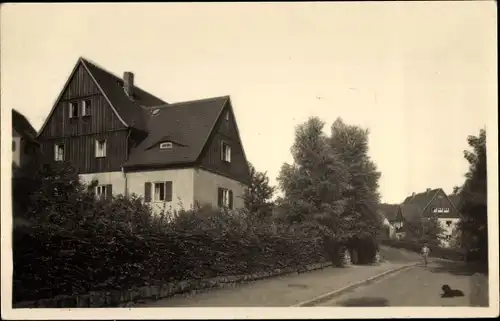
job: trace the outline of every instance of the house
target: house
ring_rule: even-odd
[[[403,221],[402,217],[398,216],[398,205],[390,204],[385,204],[383,203],[378,206],[377,212],[382,218],[382,225],[388,228],[389,238],[394,239],[398,239],[402,237],[401,233],[401,229],[403,225]]]
[[[250,175],[230,96],[217,97],[177,103],[169,103],[138,87],[133,72],[124,72],[122,79],[86,59],[79,58],[37,137],[41,145],[42,155],[44,163],[68,161],[78,170],[83,182],[99,181],[94,193],[101,197],[121,194],[128,196],[135,194],[142,197],[158,212],[164,209],[188,209],[195,205],[206,205],[233,208],[244,207],[242,196],[249,183]]]
[[[12,111],[12,159],[13,167],[16,168],[27,165],[36,160],[39,144],[36,140],[37,132],[23,114],[14,109]],[[15,170],[13,174],[17,174]]]
[[[426,191],[418,194],[414,193],[406,198],[403,203],[399,206],[398,215],[400,214],[404,221],[416,221],[431,217],[437,217],[439,223],[443,230],[443,234],[442,247],[449,247],[453,232],[457,224],[460,220],[460,214],[455,205],[441,188],[433,189],[428,188]]]

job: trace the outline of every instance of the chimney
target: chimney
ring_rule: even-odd
[[[431,188],[427,188],[426,193],[427,194],[429,194],[431,190]]]
[[[412,194],[412,196],[413,198],[416,194],[414,191]]]
[[[135,75],[131,72],[124,72],[123,77],[123,87],[125,91],[129,98],[133,99],[134,76]]]

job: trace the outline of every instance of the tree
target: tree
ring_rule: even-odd
[[[368,139],[369,131],[357,126],[345,124],[339,117],[333,124],[331,128],[331,136],[329,140],[331,147],[336,151],[347,168],[350,175],[349,183],[353,188],[344,190],[344,198],[348,200],[345,211],[354,217],[354,233],[358,238],[371,237],[380,231],[381,225],[380,221],[376,213],[380,198],[378,190],[381,174],[377,171],[377,167],[368,154]]]
[[[346,167],[341,161],[339,155],[328,145],[328,138],[323,132],[324,123],[318,117],[312,117],[307,122],[296,127],[295,134],[295,140],[291,150],[294,161],[292,165],[285,163],[282,167],[278,179],[279,183],[284,195],[282,206],[288,209],[288,215],[290,222],[314,221],[320,223],[319,227],[326,227],[325,232],[334,239],[341,240],[346,238],[350,221],[342,218],[346,203],[343,197],[344,191],[351,188],[349,184],[349,174]]]
[[[268,218],[272,215],[273,205],[272,199],[275,189],[274,187],[269,185],[269,179],[266,172],[258,172],[251,163],[248,163],[250,170],[250,187],[245,191],[244,200],[245,206],[251,214],[260,219]]]
[[[458,190],[460,198],[460,202],[458,208],[463,217],[459,225],[461,232],[462,238],[461,242],[468,254],[469,259],[476,259],[487,264],[488,256],[488,239],[487,216],[487,173],[486,150],[486,129],[481,129],[478,136],[469,136],[467,141],[472,151],[464,150],[464,158],[469,162],[469,170],[465,176],[465,182]]]

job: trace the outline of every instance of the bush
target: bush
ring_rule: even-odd
[[[177,280],[193,279],[268,271],[286,267],[300,268],[308,264],[325,261],[322,242],[301,226],[293,226],[257,220],[245,212],[223,212],[209,207],[205,207],[174,213],[172,219],[168,221],[151,215],[150,208],[135,196],[128,198],[119,196],[110,200],[102,200],[76,205],[67,203],[71,198],[55,202],[48,208],[57,212],[58,208],[73,209],[73,216],[59,212],[57,216],[52,213],[39,213],[40,219],[33,220],[31,226],[16,227],[13,232],[14,278],[14,301],[32,300],[64,294],[71,295],[103,290],[117,290]]]

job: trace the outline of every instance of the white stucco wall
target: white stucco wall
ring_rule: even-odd
[[[22,138],[13,136],[12,138],[13,142],[13,146],[15,143],[15,148],[12,153],[12,162],[16,164],[18,166],[20,166],[20,155],[22,147],[21,144],[21,139]]]
[[[98,180],[99,184],[100,185],[112,184],[112,189],[113,195],[118,195],[120,194],[125,195],[125,181],[124,174],[120,171],[116,172],[106,172],[100,173],[80,174],[81,181],[87,184],[91,183],[94,180]]]
[[[194,205],[194,169],[190,168],[186,169],[178,169],[158,170],[135,172],[127,172],[127,183],[129,195],[135,194],[144,197],[145,189],[145,183],[149,182],[153,183],[158,182],[172,181],[172,202],[151,202],[150,204],[154,212],[158,214],[164,210],[178,210],[182,208],[189,209]]]
[[[200,205],[209,204],[214,207],[218,207],[218,187],[232,190],[233,194],[233,209],[244,208],[244,202],[243,197],[246,189],[246,185],[237,181],[228,178],[202,169],[196,169],[194,172],[194,199]]]
[[[460,220],[459,218],[438,218],[438,221],[440,225],[443,229],[444,230],[442,234],[444,237],[448,237],[448,238],[453,235],[452,234],[455,228]],[[450,240],[445,239],[441,241],[441,246],[445,247],[449,247],[450,245]],[[448,222],[452,223],[448,225]]]

